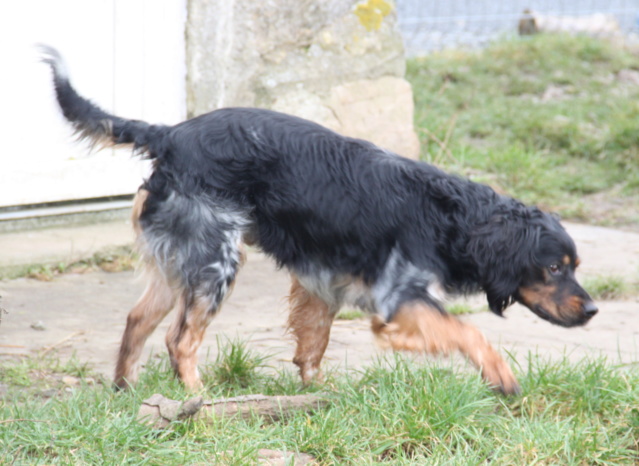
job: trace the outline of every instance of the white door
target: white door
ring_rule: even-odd
[[[158,123],[174,124],[185,118],[185,74],[184,29],[187,0],[14,0],[0,3],[0,136],[2,140],[0,159],[0,207],[78,199],[84,199],[135,193],[146,171],[146,163],[132,158],[130,150],[104,150],[90,155],[86,144],[76,143],[54,100],[50,71],[39,59],[35,44],[45,43],[56,47],[65,56],[73,83],[77,90],[104,109],[120,116]]]

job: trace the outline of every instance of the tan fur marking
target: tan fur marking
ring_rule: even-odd
[[[297,344],[295,355],[293,362],[299,367],[302,380],[304,384],[308,384],[315,380],[321,380],[322,375],[319,367],[330,338],[330,331],[335,314],[326,303],[303,288],[298,279],[292,274],[292,283],[289,297],[290,313],[288,322],[289,330],[295,337]]]
[[[565,308],[571,313],[577,314],[581,313],[584,304],[584,300],[577,296],[569,296],[565,301]]]
[[[530,287],[520,287],[518,291],[523,304],[532,309],[539,307],[544,311],[560,322],[565,322],[569,323],[577,321],[581,318],[583,313],[584,299],[580,297],[569,294],[569,292],[560,290],[555,285],[535,285]]]
[[[148,197],[149,193],[147,190],[141,189],[136,193],[134,198],[132,210],[131,215],[131,219],[134,231],[137,237],[142,234],[141,226],[139,220],[141,216],[144,209],[144,205]]]
[[[559,307],[555,301],[554,296],[557,291],[557,287],[553,285],[536,285],[530,288],[522,287],[519,288],[519,294],[525,305],[532,308],[540,306],[547,312],[557,319],[562,319]]]
[[[563,264],[567,266],[570,264],[570,257],[568,255],[564,255],[562,259]]]
[[[372,329],[380,344],[384,347],[396,350],[403,350],[436,354],[448,354],[453,351],[459,351],[470,359],[473,364],[479,369],[483,377],[491,386],[499,388],[503,393],[516,393],[519,389],[517,381],[508,365],[499,354],[487,341],[483,334],[475,328],[458,320],[452,316],[445,314],[422,303],[415,303],[403,306],[389,323],[384,322],[380,316],[374,316],[372,322]]]

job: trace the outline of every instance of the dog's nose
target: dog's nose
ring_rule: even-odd
[[[598,313],[598,308],[593,301],[587,301],[583,306],[583,310],[584,314],[588,317],[592,317]]]

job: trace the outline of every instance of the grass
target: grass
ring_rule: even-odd
[[[446,310],[449,314],[458,315],[470,314],[487,311],[487,308],[485,306],[481,307],[474,307],[464,302],[454,302],[456,303],[451,303],[445,306]]]
[[[448,313],[456,315],[469,314],[486,311],[486,308],[475,307],[463,302],[456,302],[446,305],[446,309]],[[368,314],[360,309],[348,308],[344,308],[336,315],[336,319],[341,320],[354,320],[366,318]]]
[[[618,79],[619,70],[639,69],[639,58],[637,54],[596,39],[553,35],[540,35],[527,40],[502,41],[480,51],[448,51],[408,62],[407,78],[412,83],[416,105],[415,125],[420,136],[423,159],[506,192],[528,203],[533,203],[560,213],[563,217],[592,223],[639,225],[639,86]]]
[[[583,286],[595,300],[613,300],[626,298],[629,296],[639,294],[639,283],[630,281],[621,276],[611,275],[605,275],[601,276],[595,276],[587,277],[584,281]]]
[[[218,354],[215,361],[211,364],[206,366],[202,376],[203,380],[207,387],[221,385],[227,385],[245,388],[255,384],[259,379],[259,374],[258,369],[265,366],[266,356],[259,355],[249,350],[238,340],[227,341],[226,345],[222,345],[218,337],[217,343],[218,345]]]
[[[66,273],[85,273],[100,270],[108,272],[120,272],[134,269],[137,258],[137,254],[133,252],[132,248],[127,246],[111,248],[98,252],[89,258],[73,262],[61,262],[57,264],[33,265],[24,270],[4,278],[16,278],[23,276],[43,281],[51,281],[55,276]]]
[[[442,364],[419,363],[398,354],[379,361],[360,373],[333,377],[326,384],[301,391],[297,378],[287,371],[265,371],[267,360],[249,351],[238,341],[223,344],[214,366],[204,366],[207,397],[214,398],[245,393],[288,394],[321,390],[330,393],[330,407],[311,414],[298,414],[272,425],[259,418],[248,420],[219,420],[208,426],[198,422],[177,422],[166,430],[157,432],[136,422],[135,415],[142,400],[157,392],[175,400],[191,397],[174,378],[166,358],[154,358],[144,370],[135,390],[116,394],[105,381],[90,385],[82,382],[47,399],[37,396],[48,384],[58,388],[58,381],[67,373],[84,380],[90,376],[99,381],[88,369],[73,362],[63,364],[53,360],[29,359],[0,365],[5,392],[0,415],[0,463],[11,464],[255,464],[259,448],[311,453],[322,464],[534,464],[631,464],[639,460],[639,412],[635,406],[639,393],[639,371],[615,366],[604,360],[584,360],[574,365],[565,359],[550,362],[531,355],[527,367],[519,368],[523,396],[506,398],[491,392],[474,372],[455,370]]]
[[[86,273],[101,270],[108,272],[117,272],[133,270],[138,259],[137,255],[131,246],[122,246],[105,249],[94,254],[90,257],[75,261],[63,261],[56,263],[50,263],[13,266],[8,266],[0,269],[0,280],[8,280],[25,277],[43,281],[51,281],[57,276],[67,273]]]
[[[363,318],[369,314],[359,309],[353,308],[342,308],[336,316],[336,319],[341,320],[355,320]]]

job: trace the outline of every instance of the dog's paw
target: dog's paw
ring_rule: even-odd
[[[127,390],[131,388],[131,385],[126,378],[122,377],[121,378],[117,378],[113,381],[112,386],[112,388],[114,392],[118,392]]]
[[[516,395],[522,392],[516,378],[507,362],[503,360],[497,352],[493,350],[491,355],[485,359],[480,369],[483,379],[495,390],[500,392],[505,395]]]
[[[378,315],[374,315],[371,320],[371,329],[374,335],[377,345],[384,349],[395,348],[397,333],[399,330],[399,326],[394,323],[387,323],[383,318]]]

